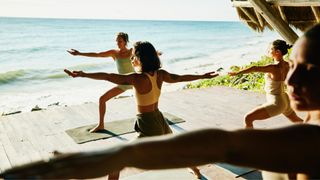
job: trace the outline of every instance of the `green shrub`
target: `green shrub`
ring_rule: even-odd
[[[212,79],[203,80],[193,83],[188,84],[187,83],[186,88],[202,88],[214,86],[224,86],[233,87],[244,90],[256,91],[261,92],[263,91],[264,83],[264,73],[249,73],[247,74],[243,74],[235,76],[224,75],[216,77]],[[262,56],[260,60],[256,62],[252,62],[249,64],[241,67],[237,66],[234,66],[230,67],[230,71],[239,71],[240,69],[244,69],[253,66],[261,66],[269,64],[273,62],[272,58],[270,58],[266,56]]]

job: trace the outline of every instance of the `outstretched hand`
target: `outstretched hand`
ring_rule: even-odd
[[[0,174],[0,178],[17,179],[30,179],[37,178],[35,179],[50,178],[60,178],[64,176],[65,175],[70,176],[70,172],[65,173],[60,171],[70,171],[68,166],[68,161],[65,161],[65,159],[70,159],[73,155],[67,154],[69,155],[62,155],[58,158],[52,158],[52,160],[46,161],[41,161],[35,162],[25,165],[13,168],[9,170],[5,171]]]
[[[81,178],[79,179],[88,178],[95,178],[103,176],[107,174],[112,172],[108,172],[105,166],[101,165],[102,156],[98,156],[93,154],[85,153],[74,153],[72,154],[64,154],[54,157],[47,161],[40,161],[31,163],[18,167],[13,168],[9,170],[0,173],[0,178],[17,179],[66,179]]]
[[[209,78],[207,79],[213,78],[219,75],[219,74],[214,71],[210,72],[208,72],[203,75],[204,77],[205,78]]]
[[[74,49],[71,49],[66,51],[72,55],[79,55],[81,53],[79,51]]]
[[[66,69],[64,69],[64,72],[68,74],[70,76],[74,78],[77,77],[83,77],[84,73],[83,71],[73,71],[71,72],[70,70]]]

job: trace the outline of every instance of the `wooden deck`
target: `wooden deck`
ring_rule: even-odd
[[[134,133],[112,138],[81,144],[76,144],[65,132],[65,130],[98,122],[98,106],[95,102],[82,105],[66,107],[56,107],[41,111],[24,113],[0,117],[0,171],[29,162],[51,157],[54,150],[62,152],[73,152],[93,150],[113,146],[120,142],[132,139],[136,136]],[[168,112],[186,120],[187,121],[171,127],[177,133],[191,130],[212,127],[213,128],[222,128],[230,130],[243,127],[243,118],[244,114],[256,106],[264,102],[264,95],[257,93],[244,91],[223,87],[212,87],[214,88],[184,90],[162,94],[160,102],[160,110]],[[107,108],[106,121],[112,121],[135,117],[135,105],[134,98],[130,97],[110,100],[107,104]],[[262,128],[277,127],[290,124],[282,115],[268,120],[255,123],[256,128]],[[134,170],[125,170],[123,176],[141,172],[141,170]],[[205,167],[202,171],[209,171]],[[225,177],[232,177],[229,174]]]

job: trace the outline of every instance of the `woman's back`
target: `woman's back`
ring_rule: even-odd
[[[270,73],[266,73],[264,77],[265,77],[265,84],[264,89],[267,94],[270,94],[277,95],[285,93],[285,82],[284,82],[289,69],[289,67],[288,63],[282,60],[277,64],[273,66],[273,71]]]
[[[287,74],[289,70],[289,63],[283,60],[281,61],[277,64],[274,65],[273,68],[272,72],[268,73],[267,74],[271,80],[276,81],[285,81]]]
[[[153,71],[155,72],[141,73],[137,78],[136,84],[134,85],[136,101],[139,113],[147,112],[151,112],[154,111],[158,109],[158,102],[161,92],[161,87],[163,82],[160,71]]]

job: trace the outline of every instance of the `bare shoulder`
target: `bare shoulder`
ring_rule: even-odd
[[[160,69],[156,72],[160,75],[170,74],[170,73],[163,69]]]
[[[287,67],[290,67],[290,62],[286,61],[284,61],[284,65]]]
[[[120,51],[115,49],[112,49],[108,51],[113,54],[115,56],[117,56],[120,52]]]
[[[279,69],[288,71],[290,66],[289,62],[285,61],[283,61],[277,65]]]
[[[122,52],[119,50],[114,50],[116,51],[115,55],[117,60],[117,58],[130,58],[132,55],[132,48],[128,49],[127,50]]]
[[[117,53],[115,49],[109,49],[111,50],[107,50],[105,51],[100,53],[101,57],[112,57],[114,60],[116,56],[116,52]]]
[[[170,73],[163,69],[159,69],[157,72],[159,77],[162,79],[169,76],[170,74]]]

